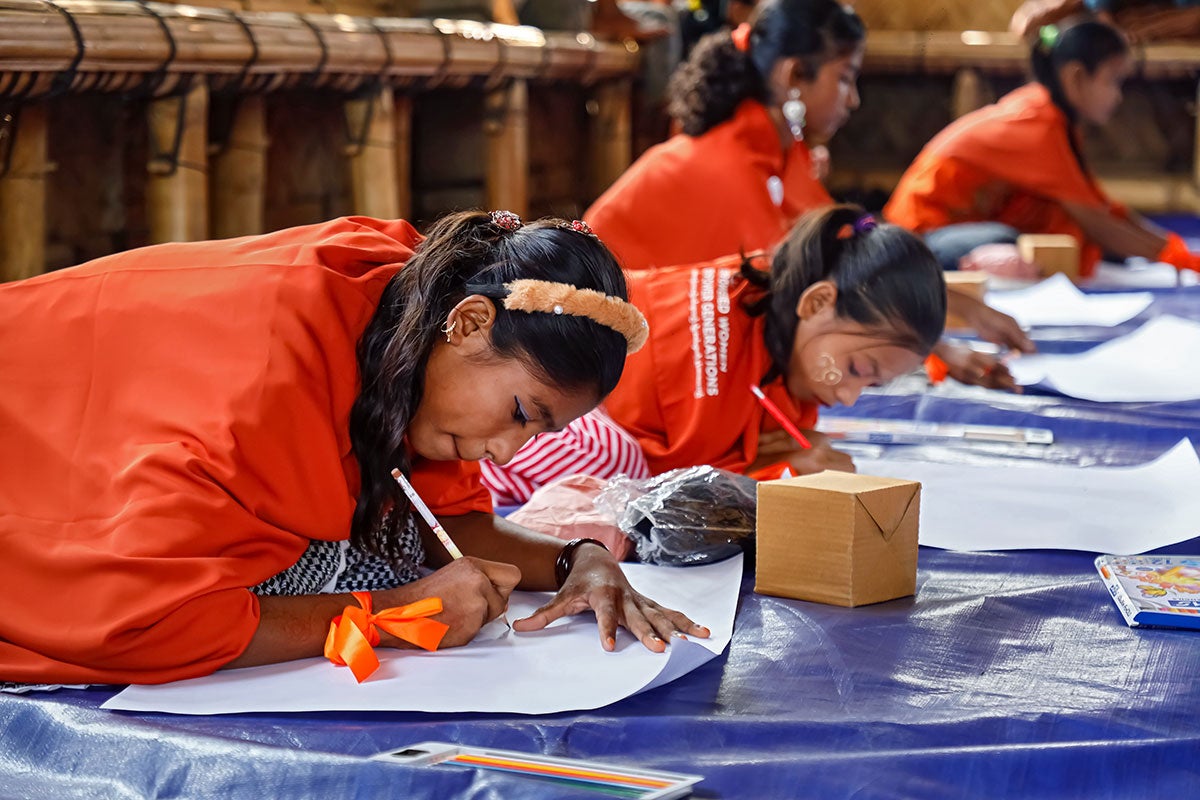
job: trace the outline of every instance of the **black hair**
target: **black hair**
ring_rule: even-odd
[[[468,294],[468,282],[474,292],[503,296],[502,284],[523,278],[561,282],[624,299],[628,297],[624,275],[612,254],[596,237],[569,229],[562,220],[540,220],[511,231],[496,224],[489,213],[477,211],[452,214],[437,222],[406,265],[391,278],[357,348],[361,388],[350,415],[350,438],[361,472],[361,490],[352,521],[351,543],[389,559],[402,557],[399,538],[412,508],[389,473],[395,466],[408,474],[410,465],[404,437],[424,390],[425,367],[450,310]],[[507,310],[496,301],[496,317],[489,335],[494,356],[520,359],[539,379],[569,391],[592,391],[598,404],[616,385],[624,368],[627,343],[622,333],[582,316]],[[496,287],[492,292],[478,291],[476,285]]]
[[[1078,113],[1066,98],[1060,79],[1060,70],[1070,63],[1079,62],[1088,74],[1092,75],[1100,65],[1113,58],[1129,53],[1129,44],[1120,30],[1098,20],[1089,19],[1067,26],[1043,26],[1038,40],[1031,51],[1031,67],[1034,78],[1048,90],[1053,101],[1065,115],[1072,127],[1078,120]],[[1087,173],[1086,161],[1073,130],[1068,135],[1072,149],[1081,168]]]
[[[941,266],[921,238],[899,226],[888,224],[863,225],[865,210],[855,205],[838,205],[806,213],[773,254],[769,272],[757,269],[747,259],[742,262],[741,275],[762,291],[749,297],[745,307],[751,316],[765,316],[764,339],[773,364],[763,379],[764,384],[787,374],[798,322],[796,310],[802,293],[818,281],[831,280],[837,288],[836,314],[866,326],[889,327],[888,336],[896,345],[927,356],[942,335],[946,313],[946,286]]]
[[[851,53],[865,40],[866,28],[853,9],[836,0],[766,0],[755,9],[747,52],[738,50],[729,31],[716,32],[701,39],[687,60],[673,73],[668,90],[670,115],[679,122],[684,133],[696,136],[731,118],[738,105],[746,99],[769,101],[767,81],[777,61],[784,58],[797,57],[802,61],[806,76],[815,77],[823,64]]]

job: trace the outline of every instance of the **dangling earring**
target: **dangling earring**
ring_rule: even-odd
[[[818,380],[825,385],[834,386],[841,382],[843,375],[842,371],[837,367],[834,357],[828,353],[823,353],[818,356],[817,365],[819,373]]]
[[[807,109],[805,104],[800,98],[800,90],[793,86],[788,93],[788,98],[782,105],[782,113],[795,140],[802,141],[804,137],[805,118]]]
[[[457,323],[457,319],[453,322],[450,322],[441,329],[442,333],[444,333],[446,337],[446,342],[450,343],[452,339],[452,334],[454,330]]]

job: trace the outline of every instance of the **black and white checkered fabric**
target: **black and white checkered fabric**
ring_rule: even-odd
[[[424,546],[412,514],[406,527],[401,533],[401,543],[405,558],[401,562],[393,563],[344,542],[312,540],[294,565],[251,589],[258,596],[290,596],[321,593],[328,590],[336,593],[385,590],[410,582],[420,577],[419,567],[425,560]],[[0,681],[0,691],[18,693],[82,687],[78,685],[28,684]]]

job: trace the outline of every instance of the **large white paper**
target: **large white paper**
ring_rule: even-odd
[[[211,676],[156,686],[131,686],[102,705],[107,709],[193,714],[354,710],[449,712],[489,712],[542,714],[598,708],[678,678],[721,653],[730,641],[742,573],[741,555],[716,564],[684,568],[632,564],[622,565],[633,587],[664,605],[676,609],[711,629],[710,639],[672,639],[666,654],[651,653],[624,630],[618,634],[616,652],[602,651],[594,618],[590,614],[559,620],[543,631],[528,633],[506,632],[495,638],[481,637],[466,647],[430,652],[377,649],[382,667],[361,685],[346,668],[336,667],[324,658],[219,672]],[[550,594],[517,592],[510,597],[508,619],[524,618],[547,601]]]
[[[1112,554],[1135,554],[1200,536],[1200,462],[1190,442],[1185,439],[1164,455],[1145,465],[1117,468],[1085,468],[1047,464],[987,466],[883,460],[860,460],[855,463],[860,473],[922,482],[919,542],[923,545],[954,550],[1063,549]]]
[[[1078,354],[1039,354],[1023,356],[1009,362],[1009,368],[1018,385],[1045,384],[1068,396],[1100,402],[1178,402],[1200,398],[1200,371],[1197,367],[1197,355],[1200,351],[1200,323],[1168,315],[1154,318],[1133,332]]]
[[[1011,316],[1023,327],[1046,326],[1091,326],[1112,327],[1132,319],[1147,308],[1154,299],[1150,292],[1089,295],[1082,293],[1063,273],[1059,273],[1028,288],[1002,292],[989,292],[986,297],[987,305]]]

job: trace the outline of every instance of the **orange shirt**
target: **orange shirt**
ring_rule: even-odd
[[[772,365],[763,338],[763,318],[751,318],[740,305],[750,286],[738,277],[740,256],[731,256],[704,264],[635,272],[628,275],[631,299],[646,315],[652,334],[644,349],[629,357],[620,382],[604,404],[613,418],[640,441],[653,475],[672,469],[707,464],[735,472],[744,472],[757,456],[760,430],[764,427],[765,413],[750,390]],[[768,386],[768,395],[803,428],[812,428],[818,415],[815,404],[795,405],[787,394],[780,379]],[[764,260],[758,255],[758,267],[765,268]]]
[[[1011,92],[996,103],[970,113],[952,123],[928,143],[902,177],[883,213],[888,220],[920,233],[962,222],[998,221],[1025,233],[1057,233],[1075,236],[1083,245],[1082,270],[1089,275],[1101,255],[1099,247],[1087,241],[1082,231],[1061,205],[1064,201],[1108,210],[1119,215],[1122,211],[1104,195],[1092,175],[1082,168],[1072,149],[1070,137],[1075,135],[1061,109],[1053,103],[1048,89],[1035,82]]]
[[[809,151],[804,142],[796,142],[785,154],[776,128],[763,104],[748,99],[739,106],[732,118],[697,137],[680,134],[646,151],[585,213],[585,219],[627,270],[698,263],[731,254],[771,248],[783,240],[795,221],[807,210],[831,204],[832,200],[815,176]]]
[[[411,255],[421,236],[406,222],[351,218],[242,239],[149,247],[100,259],[82,266],[0,286],[0,437],[6,449],[0,467],[0,583],[12,601],[0,620],[0,681],[157,683],[210,673],[242,652],[257,628],[258,601],[247,589],[293,565],[311,539],[347,539],[360,481],[348,434],[348,414],[357,392],[356,344],[390,278]],[[448,515],[492,508],[475,464],[415,464],[413,482],[435,510]]]

